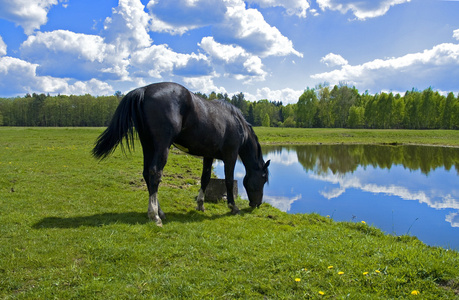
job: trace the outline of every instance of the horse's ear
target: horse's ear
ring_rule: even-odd
[[[268,170],[267,169],[270,164],[270,160],[268,160],[265,164],[263,168],[264,170]]]

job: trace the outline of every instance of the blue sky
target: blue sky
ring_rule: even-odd
[[[249,101],[264,99],[294,104],[305,88],[324,83],[332,85],[342,82],[356,86],[362,93],[367,90],[371,93],[385,91],[404,92],[413,88],[421,90],[430,87],[443,93],[459,91],[459,1],[421,0],[261,0],[257,1],[225,0],[126,0],[113,1],[63,0],[38,0],[20,1],[0,0],[0,97],[21,96],[30,93],[110,95],[119,90],[124,93],[136,87],[155,82],[170,81],[181,83],[193,91],[233,93],[243,92]]]

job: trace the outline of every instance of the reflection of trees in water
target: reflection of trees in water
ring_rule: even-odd
[[[264,153],[275,152],[280,153],[283,149],[291,151],[296,151],[299,163],[307,170],[313,170],[318,174],[328,173],[330,171],[334,174],[344,174],[350,172],[354,172],[358,166],[369,166],[378,167],[384,169],[390,169],[392,165],[401,165],[410,170],[418,170],[427,175],[433,170],[440,167],[444,167],[448,172],[453,166],[459,175],[459,149],[455,148],[407,145],[403,146],[363,145],[296,145],[294,146],[263,146]]]

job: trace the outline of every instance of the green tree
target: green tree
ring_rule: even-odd
[[[365,116],[364,118],[365,111],[364,107],[352,106],[351,106],[349,110],[348,123],[348,127],[353,128],[363,128],[365,124]]]
[[[311,128],[317,123],[316,120],[317,116],[316,116],[318,109],[318,101],[317,96],[314,89],[307,88],[299,98],[296,107],[296,119],[298,126],[303,127]]]
[[[230,103],[239,108],[244,116],[248,121],[249,123],[254,124],[248,120],[249,118],[249,106],[248,101],[245,100],[245,97],[243,93],[239,93],[232,96]],[[252,114],[253,112],[253,106],[252,108]],[[226,97],[228,96],[225,93]]]
[[[323,85],[319,85],[318,88],[319,103],[318,106],[318,127],[322,127],[329,128],[333,127],[335,122],[334,117],[332,113],[332,105],[330,95],[330,90],[329,86]]]
[[[405,110],[404,127],[411,129],[421,129],[420,102],[420,93],[413,89],[411,92],[409,91],[406,92],[404,97],[405,101]]]
[[[258,126],[262,125],[263,119],[264,118],[267,113],[270,119],[270,124],[273,125],[277,126],[279,121],[279,108],[275,106],[275,104],[265,99],[264,99],[254,103],[253,102],[254,121],[254,125]]]
[[[453,108],[455,100],[454,94],[451,91],[447,96],[444,103],[445,103],[442,110],[441,115],[441,128],[446,129],[451,129],[451,124]]]
[[[352,105],[354,105],[358,98],[358,91],[355,87],[351,88],[341,83],[339,87],[335,85],[330,94],[332,113],[334,116],[334,127],[341,128],[346,127],[348,118],[349,110]]]
[[[266,113],[262,120],[262,126],[266,127],[270,127],[271,124],[269,115],[270,114]]]
[[[248,112],[248,116],[246,118],[247,122],[251,124],[251,125],[255,125],[254,110],[253,105],[251,102],[249,105]]]
[[[403,126],[403,121],[405,113],[405,103],[403,98],[398,94],[397,95],[393,103],[392,112],[392,124],[391,128],[398,129],[402,128]]]
[[[283,120],[282,122],[282,126],[286,127],[295,127],[296,125],[296,122],[294,122],[295,112],[295,108],[296,104],[288,104],[287,106],[283,107],[281,107],[280,114],[282,114],[282,116],[281,120]],[[284,123],[289,119],[290,119],[288,123],[286,124]],[[295,124],[294,126],[292,126],[292,120]]]

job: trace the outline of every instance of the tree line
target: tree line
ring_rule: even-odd
[[[254,126],[321,128],[360,128],[383,129],[459,129],[459,99],[452,92],[444,96],[430,88],[420,91],[414,89],[403,94],[383,93],[371,95],[367,92],[361,93],[354,87],[342,84],[333,86],[320,85],[313,89],[307,88],[299,98],[297,103],[285,105],[280,101],[259,100],[255,102],[247,101],[242,93],[236,94],[230,97],[226,94],[212,92],[208,95],[201,93],[196,94],[209,101],[217,99],[229,102],[239,108],[248,122]],[[35,94],[10,99],[0,98],[0,125],[7,126],[107,126],[122,96],[119,92],[112,96],[95,97],[90,95],[74,96]]]
[[[28,94],[24,97],[19,97],[11,99],[0,99],[0,125],[7,126],[35,126],[58,127],[83,127],[90,126],[94,127],[101,126],[108,126],[112,116],[118,105],[120,100],[120,96],[109,96],[95,97],[90,95],[70,96],[61,95],[55,96],[34,93],[33,95]]]

